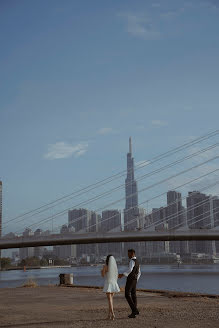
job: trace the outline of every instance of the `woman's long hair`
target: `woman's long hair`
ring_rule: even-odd
[[[106,264],[108,267],[110,257],[113,255],[111,254],[109,254],[106,258]]]

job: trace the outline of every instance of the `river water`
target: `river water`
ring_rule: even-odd
[[[215,264],[213,265],[180,265],[179,269],[176,265],[142,265],[141,267],[142,275],[138,283],[138,288],[167,290],[193,292],[219,294],[219,264]],[[17,287],[21,286],[30,278],[35,280],[38,285],[59,284],[59,273],[74,273],[74,285],[97,286],[103,286],[103,279],[100,275],[101,266],[85,266],[83,267],[57,268],[44,269],[28,270],[25,272],[21,270],[4,271],[0,271],[0,287]],[[125,283],[125,278],[118,281],[120,286],[123,287]],[[127,268],[124,266],[119,266],[119,272],[123,272]]]

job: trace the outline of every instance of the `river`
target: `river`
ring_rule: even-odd
[[[138,283],[138,288],[168,290],[190,292],[197,292],[204,293],[219,294],[219,264],[215,264],[213,265],[180,265],[179,269],[176,265],[142,265],[141,267],[142,275]],[[76,285],[103,286],[103,279],[100,275],[101,266],[85,266],[83,267],[57,268],[28,270],[25,272],[21,270],[4,271],[0,271],[0,287],[18,287],[25,283],[29,279],[34,279],[37,283],[39,285],[59,284],[59,273],[74,273],[74,284]],[[122,287],[125,283],[125,278],[119,280],[119,285]],[[124,266],[119,266],[119,272],[122,272],[127,268]]]

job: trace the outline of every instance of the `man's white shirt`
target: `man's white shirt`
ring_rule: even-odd
[[[132,257],[130,260],[128,270],[122,274],[127,277],[128,277],[128,276],[132,271],[135,265],[135,263],[134,259],[136,259],[136,257]],[[139,270],[137,278],[138,281],[141,275],[140,267],[139,265]]]

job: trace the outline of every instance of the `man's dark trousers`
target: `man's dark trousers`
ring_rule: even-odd
[[[137,302],[136,291],[137,279],[131,279],[128,277],[126,282],[125,291],[125,296],[128,303],[132,311],[132,313],[136,313],[138,311],[137,308]]]

